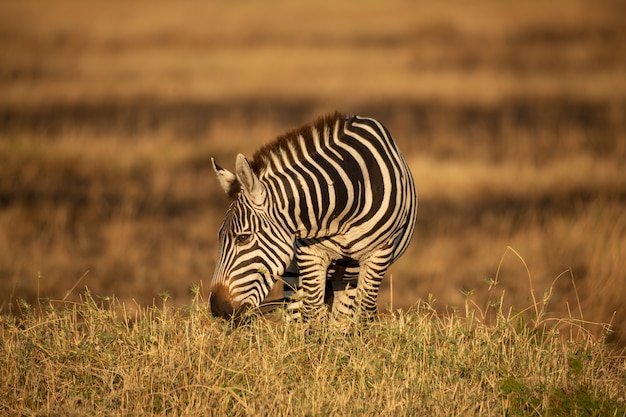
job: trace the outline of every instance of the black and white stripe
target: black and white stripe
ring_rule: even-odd
[[[220,246],[218,263],[211,285],[211,307],[214,314],[227,317],[242,309],[259,306],[294,258],[299,272],[298,293],[301,301],[292,305],[303,307],[306,313],[322,308],[327,278],[337,278],[344,270],[348,278],[358,275],[356,287],[334,301],[333,310],[347,315],[353,312],[374,312],[380,283],[388,267],[406,250],[414,229],[417,209],[417,194],[410,170],[386,128],[376,120],[354,116],[347,118],[339,114],[333,114],[281,137],[257,151],[250,163],[241,153],[237,158],[235,174],[213,164],[222,187],[233,200],[219,232]],[[343,283],[336,283],[333,287],[338,290]]]

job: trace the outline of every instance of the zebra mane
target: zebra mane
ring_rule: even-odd
[[[346,119],[345,115],[339,112],[335,112],[320,117],[315,121],[288,132],[280,136],[272,142],[265,145],[255,152],[251,163],[251,167],[255,174],[259,175],[262,170],[267,164],[271,156],[286,150],[291,146],[301,147],[300,137],[304,138],[304,143],[308,143],[313,140],[313,131],[322,132],[328,127],[333,129],[336,123],[340,123],[340,130]]]

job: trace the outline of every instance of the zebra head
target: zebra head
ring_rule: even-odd
[[[248,161],[243,155],[239,154],[236,160],[236,173],[234,174],[220,167],[212,160],[213,166],[220,184],[224,190],[233,200],[224,218],[219,231],[219,253],[218,260],[210,288],[211,294],[210,298],[211,310],[214,315],[226,318],[240,314],[248,308],[258,307],[268,294],[277,278],[281,276],[293,257],[295,237],[271,213],[271,204],[267,189],[252,169]]]

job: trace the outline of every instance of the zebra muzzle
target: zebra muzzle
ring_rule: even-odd
[[[227,287],[223,285],[217,284],[213,288],[209,299],[211,311],[214,316],[229,319],[234,316],[236,317],[241,315],[245,311],[247,306],[234,302]]]

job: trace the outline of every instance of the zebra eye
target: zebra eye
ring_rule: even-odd
[[[250,240],[252,235],[249,233],[241,233],[236,236],[236,243],[240,245],[242,245],[248,243]]]

